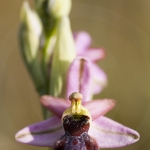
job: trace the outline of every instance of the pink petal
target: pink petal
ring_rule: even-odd
[[[26,127],[18,132],[15,136],[16,140],[19,142],[31,145],[40,146],[50,147],[54,145],[55,141],[60,138],[60,136],[64,134],[64,131],[61,124],[61,120],[59,118],[55,117],[54,117],[47,120],[31,125],[27,127]]]
[[[88,60],[84,58],[79,57],[75,59],[71,65],[68,72],[68,76],[67,81],[68,79],[67,86],[67,92],[66,94],[68,99],[69,95],[70,95],[74,92],[80,92],[83,96],[83,102],[88,101],[91,99],[92,89],[92,77],[90,67],[91,69],[91,64]]]
[[[115,105],[115,101],[110,99],[105,99],[103,100],[95,100],[88,102],[83,103],[84,106],[89,110],[92,117],[92,120],[94,120],[101,116],[105,114],[112,109]]]
[[[94,49],[93,47],[92,49],[90,49],[80,55],[86,57],[91,61],[93,62],[103,59],[105,56],[105,51],[103,49],[97,48]]]
[[[93,138],[95,138],[100,148],[115,148],[125,146],[133,143],[139,140],[139,134],[135,131],[116,122],[106,117],[102,116],[92,122],[89,133]]]
[[[100,93],[103,89],[105,86],[106,88],[107,82],[107,77],[104,71],[94,63],[92,63],[92,72],[94,73],[92,73],[94,81],[94,84],[93,93],[96,94]]]
[[[57,117],[61,118],[63,113],[66,108],[70,107],[70,105],[71,105],[69,100],[65,100],[60,98],[56,98],[51,96],[45,96],[47,95],[41,97],[41,102],[43,106],[45,106],[49,111],[50,109],[50,112],[54,113]]]
[[[79,32],[74,34],[75,43],[76,47],[77,55],[81,55],[82,54],[87,50],[91,43],[91,39],[90,35],[86,32]]]

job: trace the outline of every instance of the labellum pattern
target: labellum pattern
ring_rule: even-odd
[[[91,114],[82,106],[81,105],[81,101],[83,97],[82,94],[75,92],[69,96],[69,98],[71,102],[72,103],[70,108],[66,109],[63,114],[62,120],[63,124],[63,127],[65,131],[65,133],[59,140],[58,139],[54,145],[54,150],[98,150],[98,145],[94,139],[88,134],[88,131],[90,127],[91,118],[89,115]],[[75,109],[72,109],[73,108]],[[86,115],[83,115],[84,114]]]
[[[88,150],[98,150],[98,146],[96,142],[88,133],[88,132],[90,125],[89,118],[86,116],[74,116],[68,115],[64,117],[63,122],[63,126],[65,130],[65,134],[56,142],[54,146],[54,150]]]

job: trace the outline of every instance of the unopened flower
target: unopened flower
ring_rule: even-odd
[[[104,116],[105,114],[115,106],[115,101],[110,99],[96,100],[90,101],[91,94],[90,89],[92,78],[90,71],[90,66],[87,60],[82,58],[75,60],[73,66],[72,66],[77,73],[74,74],[74,81],[70,74],[68,78],[68,85],[72,89],[77,89],[77,93],[78,92],[82,93],[83,97],[81,96],[79,97],[75,95],[70,97],[71,105],[67,97],[66,99],[58,98],[50,96],[41,96],[41,103],[51,112],[56,116],[41,122],[31,125],[23,129],[16,134],[16,140],[20,142],[32,145],[50,147],[54,147],[61,146],[57,143],[61,142],[62,137],[69,137],[71,133],[73,137],[77,135],[73,135],[76,130],[69,130],[65,125],[65,133],[62,125],[62,121],[70,121],[66,124],[70,123],[70,127],[73,122],[71,121],[74,117],[72,119],[72,115],[78,115],[83,117],[82,119],[86,119],[89,124],[90,122],[89,133],[88,131],[88,127],[85,129],[87,134],[85,135],[90,137],[97,143],[98,147],[103,148],[112,148],[125,146],[133,143],[139,140],[139,134],[135,131],[116,122]],[[81,135],[83,130],[82,126],[77,132]],[[66,131],[70,133],[66,135]],[[80,103],[82,98],[82,104]],[[72,91],[68,91],[67,94],[70,92]],[[83,116],[88,116],[84,118]],[[69,82],[73,82],[72,84]],[[69,90],[68,86],[67,90]],[[66,118],[64,117],[69,116]]]
[[[26,0],[23,4],[21,11],[20,20],[21,20],[20,25],[20,35],[21,41],[20,41],[22,45],[21,45],[24,50],[24,51],[28,48],[28,54],[28,55],[24,56],[28,58],[25,59],[28,59],[29,62],[36,58],[37,56],[40,44],[40,40],[39,40],[42,34],[42,25],[40,19],[37,14],[37,13],[31,10],[28,2]],[[25,52],[23,53],[27,53],[27,52]],[[26,48],[25,46],[26,44]]]
[[[28,2],[25,1],[22,6],[20,20],[21,20],[20,24],[19,37],[19,41],[21,52],[21,53],[33,80],[36,86],[36,89],[39,90],[45,85],[45,81],[39,60],[39,56],[40,44],[40,39],[42,35],[42,30],[43,30],[41,21],[40,20],[36,12],[32,11],[29,6]]]
[[[75,47],[74,41],[70,25],[70,21],[68,16],[70,11],[71,4],[71,0],[62,0],[64,1],[58,0],[36,0],[36,11],[31,10],[29,6],[28,2],[24,2],[21,12],[21,19],[19,35],[19,42],[21,49],[21,51],[27,67],[34,82],[36,88],[40,95],[48,93],[54,96],[60,96],[65,97],[66,88],[65,87],[67,73],[70,65],[76,56]]]
[[[36,9],[36,10],[41,19],[45,35],[45,42],[43,46],[42,53],[43,53],[42,60],[42,66],[45,73],[47,76],[47,71],[49,67],[49,64],[51,61],[52,56],[58,33],[57,32],[60,25],[61,24],[62,24],[61,20],[62,20],[61,18],[66,16],[66,18],[69,14],[71,7],[71,0],[37,0],[35,1]],[[66,26],[63,27],[66,28]],[[67,37],[67,34],[66,35]],[[70,37],[69,38],[70,40]],[[71,50],[71,47],[70,48]]]
[[[70,12],[71,6],[71,0],[62,0],[64,1],[60,0],[49,0],[49,3],[48,4],[50,13],[56,17],[68,16]]]

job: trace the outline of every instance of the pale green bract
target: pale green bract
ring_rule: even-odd
[[[70,65],[76,56],[74,40],[73,39],[72,33],[70,28],[70,24],[68,16],[65,16],[61,18],[59,24],[58,23],[57,38],[56,43],[52,60],[51,81],[50,79],[50,94],[56,96],[60,96],[64,97],[66,91],[65,90],[66,80],[68,69]]]
[[[36,89],[39,90],[45,84],[45,80],[42,72],[40,64],[39,59],[40,39],[42,34],[42,30],[43,30],[41,21],[36,12],[32,11],[29,6],[28,2],[25,1],[22,6],[20,20],[21,20],[19,34],[19,41],[22,55],[34,82],[36,86]]]

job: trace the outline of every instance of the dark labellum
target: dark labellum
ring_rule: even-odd
[[[68,115],[63,118],[63,125],[65,132],[65,134],[58,140],[56,142],[54,146],[54,150],[98,150],[98,146],[96,142],[93,138],[88,135],[88,131],[90,126],[89,117],[87,116],[79,115]]]

